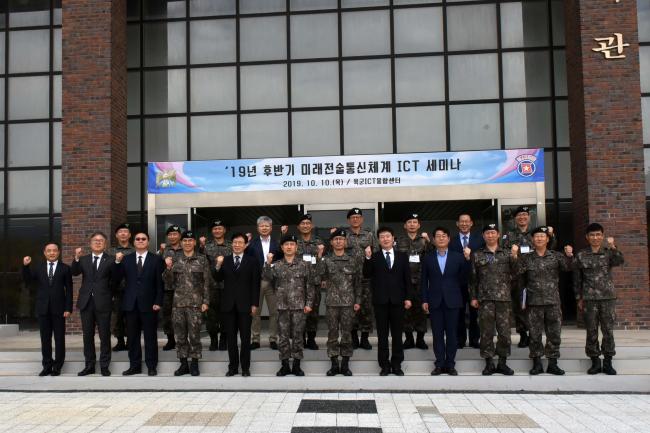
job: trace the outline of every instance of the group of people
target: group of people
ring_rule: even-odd
[[[156,254],[149,251],[149,234],[122,224],[114,230],[118,246],[109,249],[107,235],[97,231],[90,236],[90,253],[85,255],[77,247],[70,267],[60,261],[60,247],[54,242],[44,246],[45,263],[33,268],[31,256],[23,259],[24,280],[38,282],[36,310],[40,326],[43,360],[42,376],[60,374],[65,355],[65,320],[72,312],[72,276],[83,275],[77,299],[83,334],[85,366],[79,375],[95,374],[95,328],[100,336],[100,374],[110,376],[111,331],[119,341],[113,350],[128,349],[130,366],[122,375],[142,373],[141,337],[144,333],[145,362],[149,376],[157,375],[158,352],[157,333],[159,313],[168,340],[162,350],[176,349],[180,364],[174,375],[198,375],[202,349],[200,334],[204,321],[210,337],[210,350],[229,350],[228,376],[250,376],[251,351],[260,347],[260,312],[265,301],[269,309],[269,347],[278,350],[281,366],[276,375],[305,375],[301,367],[304,347],[315,350],[322,291],[324,295],[327,327],[327,354],[332,364],[326,375],[352,375],[349,363],[355,349],[372,349],[368,336],[377,328],[379,375],[403,375],[404,348],[429,349],[424,339],[430,320],[436,361],[431,375],[456,375],[455,352],[467,344],[478,349],[485,360],[484,375],[515,373],[507,364],[511,343],[511,315],[515,318],[520,347],[529,347],[533,375],[543,373],[542,355],[548,359],[547,373],[565,374],[558,364],[562,320],[559,287],[560,271],[572,271],[575,295],[587,327],[586,352],[593,362],[588,374],[616,374],[611,361],[615,354],[613,333],[616,297],[610,269],[624,261],[612,238],[605,238],[603,226],[593,223],[585,230],[588,247],[575,254],[570,244],[558,253],[552,227],[529,228],[530,208],[522,206],[515,210],[515,228],[502,235],[496,223],[484,225],[481,234],[473,230],[471,215],[461,213],[456,223],[458,231],[452,235],[446,227],[436,227],[430,235],[421,231],[420,215],[412,212],[404,217],[404,232],[397,236],[389,226],[380,227],[375,234],[363,228],[363,210],[354,207],[347,214],[348,227],[331,229],[328,241],[315,237],[311,214],[302,215],[297,225],[297,235],[289,234],[289,228],[282,225],[280,242],[271,238],[272,220],[264,215],[257,220],[258,236],[239,232],[226,237],[226,225],[218,219],[211,224],[211,240],[172,225],[167,231],[167,241]],[[57,352],[52,358],[52,334]],[[542,332],[546,332],[546,346],[542,344]],[[599,327],[603,334],[601,345],[598,339]]]

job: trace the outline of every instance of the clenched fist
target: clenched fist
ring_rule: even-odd
[[[469,247],[465,247],[463,250],[463,254],[466,260],[469,260],[471,255],[471,251],[472,251]]]
[[[616,249],[615,243],[614,241],[614,237],[608,237],[607,240],[607,242],[610,248],[615,249]]]
[[[369,246],[368,245],[365,249],[365,255],[367,259],[371,258],[372,254],[372,248]]]
[[[282,225],[281,228],[281,234],[284,235],[288,232],[288,225]]]
[[[115,259],[117,263],[120,263],[124,257],[124,254],[120,252],[119,251],[116,255]]]
[[[76,248],[75,251],[75,260],[77,260],[78,261],[82,254],[82,248]]]
[[[318,258],[321,258],[323,256],[325,249],[325,245],[321,244],[317,246],[317,254]]]
[[[565,255],[568,257],[573,257],[573,247],[570,245],[566,245],[564,248]]]
[[[207,240],[205,236],[202,236],[199,238],[200,246],[205,246]]]
[[[519,250],[519,249],[518,245],[514,244],[513,244],[511,248],[511,253],[513,257],[513,258],[517,258]]]
[[[223,263],[224,259],[224,257],[222,256],[218,256],[216,259],[216,265],[217,267],[221,267]]]
[[[30,264],[32,260],[30,256],[27,256],[23,258],[23,265],[26,266],[30,265]]]
[[[273,253],[268,253],[267,256],[267,262],[269,265],[272,264],[274,255]]]
[[[173,259],[171,257],[167,257],[166,259],[165,257],[165,263],[167,267],[167,269],[171,269],[173,266]]]
[[[422,232],[421,235],[427,242],[430,242],[430,240],[429,236],[427,232]]]

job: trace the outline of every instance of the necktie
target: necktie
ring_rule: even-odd
[[[96,271],[98,268],[98,264],[99,256],[94,256],[93,266]]]
[[[462,239],[463,239],[463,248],[466,248],[468,244],[468,239],[467,235],[464,235]]]
[[[138,261],[137,265],[138,275],[142,274],[143,270],[143,265],[142,256],[138,256]]]
[[[386,262],[389,269],[391,269],[391,263],[390,252],[386,252],[385,255],[386,253]]]
[[[240,258],[239,256],[235,256],[235,262],[234,269],[237,270],[239,269],[240,265]]]
[[[50,284],[51,284],[53,280],[54,270],[54,263],[50,261],[49,266],[48,279]]]

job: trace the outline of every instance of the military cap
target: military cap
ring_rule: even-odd
[[[280,245],[282,245],[287,242],[292,242],[297,243],[298,241],[297,237],[294,235],[286,235],[281,238]]]
[[[193,232],[188,230],[188,231],[183,232],[181,236],[181,240],[186,239],[195,239],[195,237]]]
[[[485,233],[486,231],[495,230],[498,232],[499,231],[498,226],[496,223],[489,223],[484,226],[482,232]]]
[[[418,220],[418,222],[420,221],[420,217],[418,213],[409,213],[405,215],[404,219],[404,223],[412,219],[414,219]]]
[[[222,220],[218,219],[212,221],[210,228],[211,229],[215,227],[221,226],[225,227],[225,225]]]
[[[166,230],[166,234],[168,234],[172,232],[178,232],[180,235],[182,232],[180,226],[176,225],[172,225]]]
[[[530,207],[528,206],[520,206],[515,210],[514,214],[515,216],[523,212],[530,214]]]
[[[339,228],[330,234],[330,240],[332,240],[336,237],[346,237],[347,234],[345,230]]]
[[[298,223],[300,223],[305,220],[313,221],[312,220],[312,215],[310,213],[306,213],[299,218]]]
[[[547,235],[548,236],[550,236],[548,227],[546,226],[540,226],[531,231],[531,236],[533,236],[538,233],[543,233]]]
[[[119,230],[123,229],[126,229],[130,231],[130,224],[128,223],[122,223],[116,227],[115,232],[116,234]]]
[[[351,209],[350,209],[347,214],[347,218],[348,218],[353,215],[363,215],[361,209],[356,207]]]

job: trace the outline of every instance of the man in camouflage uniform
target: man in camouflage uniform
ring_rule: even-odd
[[[592,359],[592,366],[587,372],[593,374],[603,372],[609,375],[615,375],[616,371],[612,365],[612,358],[615,354],[615,347],[613,330],[615,322],[616,291],[612,280],[611,268],[623,264],[624,260],[622,253],[616,248],[613,237],[607,238],[607,243],[603,246],[604,234],[604,229],[600,224],[592,223],[586,228],[586,236],[589,246],[577,253],[574,275],[574,289],[579,309],[584,312],[584,316],[586,331],[586,354]],[[602,343],[599,349],[598,334],[599,324],[603,335]],[[600,354],[605,356],[601,367]]]
[[[277,372],[277,376],[285,376],[290,373],[299,376],[305,376],[300,366],[300,361],[303,357],[303,334],[305,326],[305,315],[312,311],[314,292],[314,287],[317,281],[311,265],[300,259],[296,255],[298,238],[292,235],[285,235],[281,241],[281,248],[284,255],[283,259],[273,263],[273,253],[269,253],[262,272],[262,278],[272,284],[277,298],[278,322],[278,343],[279,355],[282,365],[281,369]],[[293,366],[289,368],[289,358],[293,358]]]
[[[470,261],[471,265],[469,280],[469,292],[472,308],[478,308],[480,335],[480,355],[487,362],[482,374],[491,375],[496,372],[505,375],[514,375],[514,371],[505,364],[510,353],[511,335],[510,325],[511,303],[511,284],[515,261],[509,251],[500,248],[498,226],[493,223],[486,225],[483,229],[484,247],[472,252]],[[495,369],[493,359],[496,353],[499,357],[498,365]],[[496,351],[494,343],[495,327],[497,336]]]
[[[297,227],[299,233],[297,247],[297,256],[314,267],[316,266],[319,246],[324,246],[323,241],[318,237],[313,235],[313,226],[311,213],[302,215],[299,221]],[[319,348],[315,341],[318,325],[320,301],[321,301],[321,291],[320,286],[314,287],[314,297],[313,310],[306,316],[305,336],[304,347],[311,350],[318,350]],[[284,236],[288,229],[287,225],[282,227]]]
[[[111,333],[117,339],[117,343],[112,350],[116,352],[127,350],[129,345],[125,342],[126,330],[126,318],[121,308],[122,302],[122,296],[126,282],[122,281],[114,288],[113,297],[113,312],[111,316]],[[117,253],[121,253],[125,256],[136,251],[130,243],[131,235],[130,227],[128,223],[124,223],[115,228],[115,236],[118,243],[116,247],[109,247],[108,254],[115,257]]]
[[[331,360],[331,368],[327,372],[327,376],[333,376],[339,373],[350,377],[352,373],[349,367],[349,360],[353,353],[351,332],[354,319],[354,312],[361,308],[361,279],[362,267],[360,261],[345,253],[346,231],[339,229],[331,234],[330,241],[333,253],[322,258],[323,246],[319,252],[318,274],[326,289],[326,316],[328,328],[327,355]],[[339,355],[343,357],[339,367]]]
[[[427,351],[428,347],[424,340],[424,336],[427,330],[427,317],[421,306],[422,302],[421,297],[420,283],[421,271],[421,262],[428,248],[430,248],[430,241],[427,233],[419,234],[420,224],[420,219],[418,213],[411,213],[406,216],[404,220],[404,226],[405,232],[401,237],[397,238],[397,250],[408,254],[411,273],[413,300],[413,307],[405,310],[404,326],[405,339],[403,349],[410,349],[416,347]],[[417,337],[414,341],[413,334],[414,329],[417,333]]]
[[[189,373],[193,376],[199,376],[198,362],[202,354],[201,338],[200,334],[203,315],[208,309],[211,272],[207,256],[195,253],[196,241],[191,231],[187,231],[182,234],[182,254],[174,258],[170,257],[165,258],[166,269],[163,275],[165,286],[173,286],[173,301],[172,318],[174,330],[177,340],[177,355],[180,360],[181,365],[174,373],[175,377]],[[188,367],[188,357],[192,359]]]
[[[373,232],[362,228],[364,220],[361,209],[356,207],[349,210],[347,214],[347,219],[349,226],[347,233],[347,246],[346,253],[362,262],[365,256],[365,248],[370,246],[373,252],[378,251],[378,240]],[[371,350],[372,346],[369,342],[368,338],[373,329],[373,324],[374,316],[370,283],[370,279],[366,278],[362,276],[362,288],[361,309],[355,313],[355,320],[352,333],[352,343],[354,348],[360,347],[366,350]],[[358,331],[361,331],[361,339],[359,339]]]
[[[532,236],[529,225],[530,221],[530,207],[526,206],[519,206],[515,211],[514,219],[515,221],[515,227],[504,234],[502,240],[502,248],[510,252],[513,244],[519,246],[519,255],[529,254],[533,248]],[[519,300],[519,294],[523,288],[524,280],[520,277],[514,276],[512,281],[511,292],[516,329],[520,336],[518,347],[522,348],[528,347],[529,341],[528,333],[529,329],[528,318],[526,312],[522,309]],[[556,248],[556,241],[552,227],[548,227],[550,239],[548,248],[552,250]]]
[[[544,353],[548,361],[547,373],[563,376],[564,372],[558,365],[558,359],[560,355],[562,313],[559,290],[559,283],[560,271],[568,271],[572,270],[574,262],[572,246],[568,245],[564,247],[565,255],[547,248],[550,241],[549,230],[547,226],[541,226],[531,232],[533,239],[533,252],[523,255],[517,260],[519,247],[515,246],[512,250],[513,257],[518,261],[516,268],[518,274],[525,276],[525,288],[520,298],[528,313],[530,332],[529,357],[533,359],[533,368],[529,371],[532,376],[543,372],[541,357]],[[542,344],[542,333],[546,329],[546,348]]]
[[[164,297],[162,309],[162,324],[163,330],[168,339],[167,343],[163,346],[162,351],[168,351],[172,350],[176,347],[172,317],[172,307],[174,295],[173,286],[166,284],[164,290]],[[183,249],[181,245],[181,228],[177,225],[173,225],[167,228],[166,233],[168,244],[161,243],[159,253],[165,259],[169,257],[176,260],[183,255]]]
[[[220,293],[223,287],[223,282],[218,282],[211,278],[210,287],[210,305],[205,317],[207,330],[210,336],[210,343],[209,350],[212,351],[218,350],[223,351],[227,350],[227,339],[225,333],[225,327],[223,326],[219,312]],[[226,257],[232,253],[231,241],[225,238],[226,228],[223,222],[217,219],[213,221],[210,228],[213,238],[206,242],[206,237],[200,237],[200,243],[199,252],[206,255],[209,260],[210,266],[215,266],[217,256]],[[221,332],[221,336],[219,340],[219,332]]]

